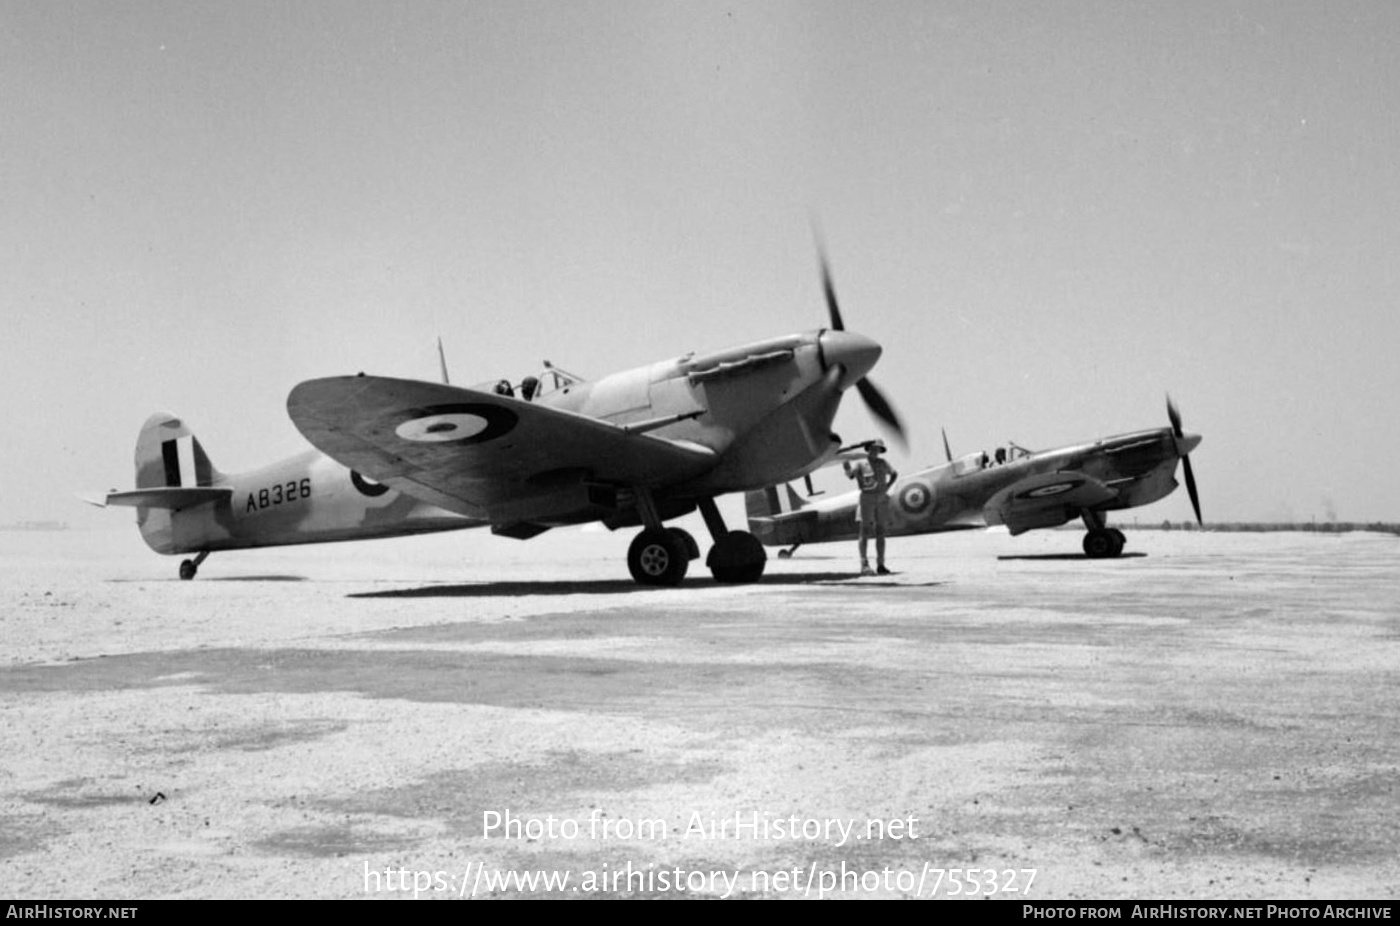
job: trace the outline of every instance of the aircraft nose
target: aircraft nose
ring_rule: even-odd
[[[822,356],[826,366],[841,365],[846,372],[841,384],[843,389],[863,378],[876,363],[882,352],[881,346],[869,338],[850,331],[827,330],[821,334],[820,343]]]
[[[1191,433],[1184,433],[1176,440],[1178,456],[1185,456],[1192,452],[1202,441],[1202,435]]]

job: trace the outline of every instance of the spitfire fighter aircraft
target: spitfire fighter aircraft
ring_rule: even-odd
[[[1201,436],[1184,432],[1178,410],[1168,399],[1169,428],[1156,428],[1042,452],[1032,452],[1013,444],[990,457],[984,451],[953,459],[944,442],[948,462],[899,480],[891,487],[887,537],[969,529],[1004,524],[1012,535],[1082,519],[1087,530],[1082,547],[1089,558],[1119,557],[1126,541],[1122,531],[1106,526],[1106,512],[1147,505],[1169,495],[1177,486],[1175,471],[1180,460],[1196,520],[1201,522],[1198,494],[1188,454],[1201,442]],[[801,544],[853,539],[858,535],[855,515],[858,493],[853,492],[814,503],[803,499],[789,486],[776,486],[745,494],[749,528],[766,545],[790,547],[779,555],[785,558]]]
[[[713,540],[706,564],[721,582],[751,582],[761,577],[768,557],[753,533],[726,528],[715,498],[801,477],[834,458],[842,443],[830,430],[842,396],[853,385],[876,417],[902,436],[899,418],[866,375],[882,352],[875,341],[845,329],[824,258],[821,271],[831,326],[704,354],[692,353],[586,382],[548,364],[538,375],[474,388],[361,374],[311,380],[294,387],[286,403],[293,423],[317,450],[253,473],[226,477],[213,467],[203,449],[179,420],[161,414],[149,419],[137,443],[137,490],[108,494],[104,504],[134,506],[146,543],[161,553],[196,553],[181,565],[180,576],[189,579],[212,550],[357,539],[489,525],[494,534],[526,540],[554,527],[599,521],[611,528],[642,526],[627,555],[629,570],[639,584],[669,586],[680,583],[700,549],[691,534],[664,522],[699,509]]]

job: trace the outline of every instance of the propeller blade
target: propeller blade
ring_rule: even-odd
[[[902,448],[908,448],[903,425],[888,401],[880,391],[867,377],[860,380],[855,384],[858,392],[872,414],[887,425],[895,434]]]
[[[950,464],[953,460],[949,444],[946,433],[946,427],[942,431],[943,441],[945,449],[945,456]]]
[[[907,441],[903,425],[892,406],[876,386],[867,378],[862,378],[854,385],[870,412],[893,431],[902,449],[907,449]],[[817,246],[824,294],[827,305],[831,327],[835,331],[845,331],[844,321],[842,317],[824,247],[818,234]]]
[[[1189,456],[1184,454],[1181,458],[1188,493],[1199,525],[1203,525],[1198,492]],[[1180,412],[1173,402],[1168,393],[1167,400],[1168,415],[1174,434],[1178,441],[1183,440],[1184,434]]]
[[[829,314],[832,329],[838,331],[844,331],[845,328],[835,293],[827,260],[823,252],[820,259],[823,286]]]
[[[1203,526],[1203,523],[1197,489],[1189,456],[1183,456],[1182,461],[1186,484],[1189,496],[1199,525]]]

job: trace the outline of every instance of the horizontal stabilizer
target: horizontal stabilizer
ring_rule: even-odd
[[[116,506],[164,509],[175,511],[201,504],[231,499],[233,491],[230,487],[185,487],[173,486],[151,488],[109,493],[102,504],[107,507]]]

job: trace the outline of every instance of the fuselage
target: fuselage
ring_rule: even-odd
[[[209,485],[231,489],[230,498],[173,511],[161,508],[138,508],[138,521],[144,540],[155,551],[168,554],[368,539],[483,526],[480,522],[432,506],[354,473],[314,449],[257,470],[234,475],[218,475]]]

